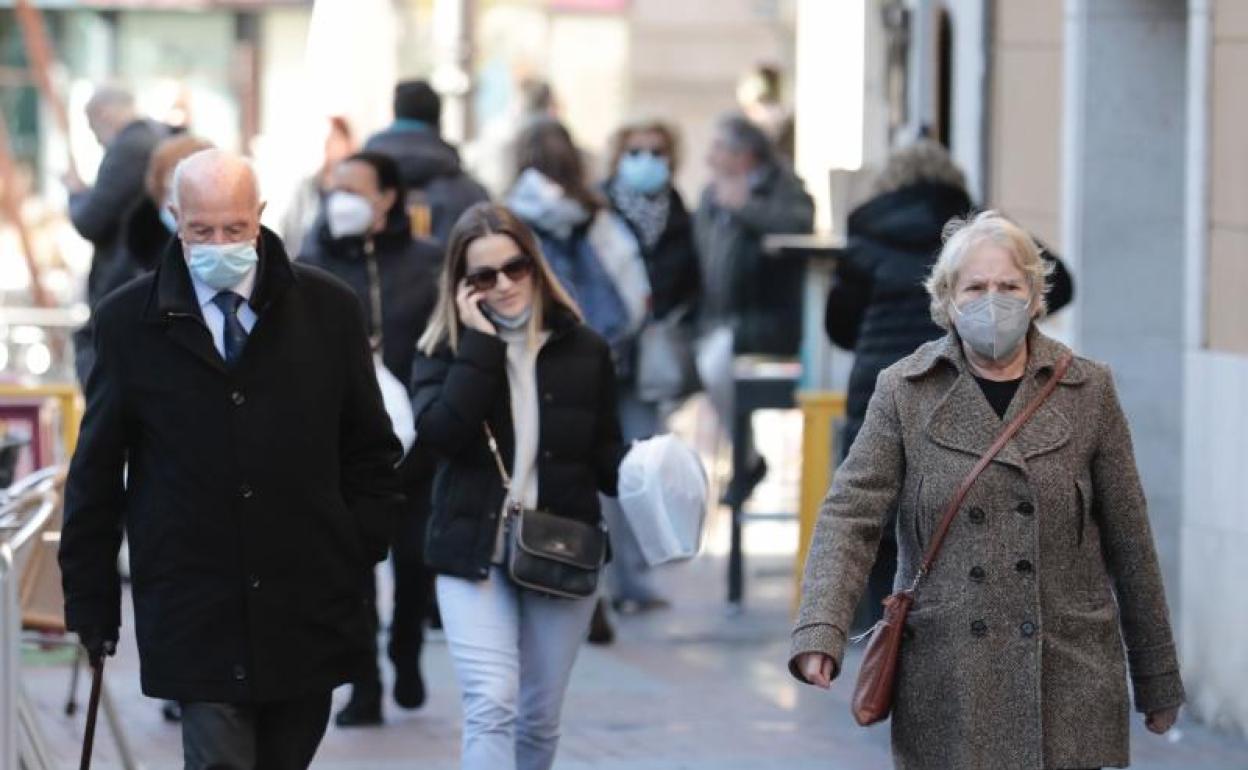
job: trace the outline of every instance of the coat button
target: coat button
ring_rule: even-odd
[[[249,499],[253,497],[254,491],[249,484],[244,483],[240,486],[239,491],[240,496],[245,499]]]
[[[971,568],[969,575],[971,580],[979,582],[984,580],[986,575],[984,568],[980,566],[975,566]]]
[[[545,392],[542,397],[544,402],[549,403],[553,402],[554,398],[552,392]]]
[[[241,406],[245,403],[246,399],[244,395],[241,391],[233,391],[230,397],[233,404],[237,406]]]
[[[1030,621],[1025,621],[1020,625],[1020,630],[1023,637],[1028,638],[1033,637],[1036,631],[1036,627],[1034,623]]]
[[[1018,513],[1026,516],[1034,515],[1035,509],[1034,504],[1029,501],[1024,501],[1017,504],[1016,510]]]
[[[987,635],[988,628],[986,623],[982,620],[975,620],[971,625],[971,632],[974,637],[983,637]]]
[[[546,460],[552,459],[553,453],[549,450],[544,450],[542,453],[542,458]]]
[[[1028,560],[1024,559],[1017,562],[1015,566],[1016,570],[1021,573],[1031,573],[1033,569],[1033,564]]]
[[[246,669],[240,664],[238,664],[233,667],[233,673],[234,679],[240,682],[246,680]]]
[[[986,518],[986,515],[982,508],[974,507],[969,510],[968,515],[970,521],[976,524],[983,524]]]
[[[248,577],[248,583],[249,587],[253,590],[259,590],[261,583],[260,578],[256,575],[253,574]]]

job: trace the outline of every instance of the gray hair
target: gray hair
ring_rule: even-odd
[[[243,157],[212,146],[189,155],[179,161],[173,170],[168,194],[172,205],[180,210],[181,206],[180,199],[182,185],[187,174],[194,173],[197,166],[216,160],[222,168],[237,164],[246,169],[257,200],[261,200],[258,177],[251,162]]]
[[[940,183],[966,191],[966,178],[948,152],[940,143],[930,139],[923,138],[892,153],[873,185],[874,194],[881,195],[923,182]]]
[[[87,102],[85,108],[88,114],[98,113],[102,111],[133,111],[135,107],[135,98],[132,92],[126,88],[115,84],[106,84],[96,88]]]
[[[1045,295],[1047,280],[1054,266],[1042,257],[1040,249],[1028,233],[1016,224],[994,210],[989,210],[967,218],[955,218],[946,223],[942,235],[944,243],[925,285],[931,299],[930,309],[933,322],[945,329],[952,327],[948,307],[953,303],[958,277],[958,271],[965,256],[982,243],[989,242],[1006,249],[1025,275],[1032,298],[1032,305],[1036,318],[1043,317],[1047,310]]]
[[[750,154],[760,163],[770,163],[774,157],[774,149],[772,141],[763,130],[742,114],[735,112],[721,116],[716,125],[716,130],[730,148],[734,151]]]

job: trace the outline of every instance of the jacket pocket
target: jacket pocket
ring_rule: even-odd
[[[915,543],[921,552],[926,546],[926,538],[925,533],[927,529],[922,493],[923,491],[924,477],[920,476],[916,484],[914,493],[910,503],[910,507],[913,524]]]

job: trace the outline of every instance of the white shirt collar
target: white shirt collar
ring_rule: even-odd
[[[209,304],[222,291],[213,288],[202,282],[191,271],[190,276],[201,309]],[[243,297],[245,301],[249,301],[254,288],[256,276],[256,266],[253,266],[239,282],[228,290]]]

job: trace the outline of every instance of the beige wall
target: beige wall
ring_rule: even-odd
[[[1213,25],[1211,143],[1210,152],[1210,226],[1207,322],[1208,347],[1218,351],[1248,354],[1248,141],[1248,92],[1244,87],[1244,79],[1248,74],[1248,4],[1240,0],[1215,0]]]
[[[1060,208],[1061,170],[1063,33],[1062,3],[1027,0],[995,0],[993,27],[990,143],[987,203],[1008,213],[1051,246],[1061,252],[1059,212]]]

